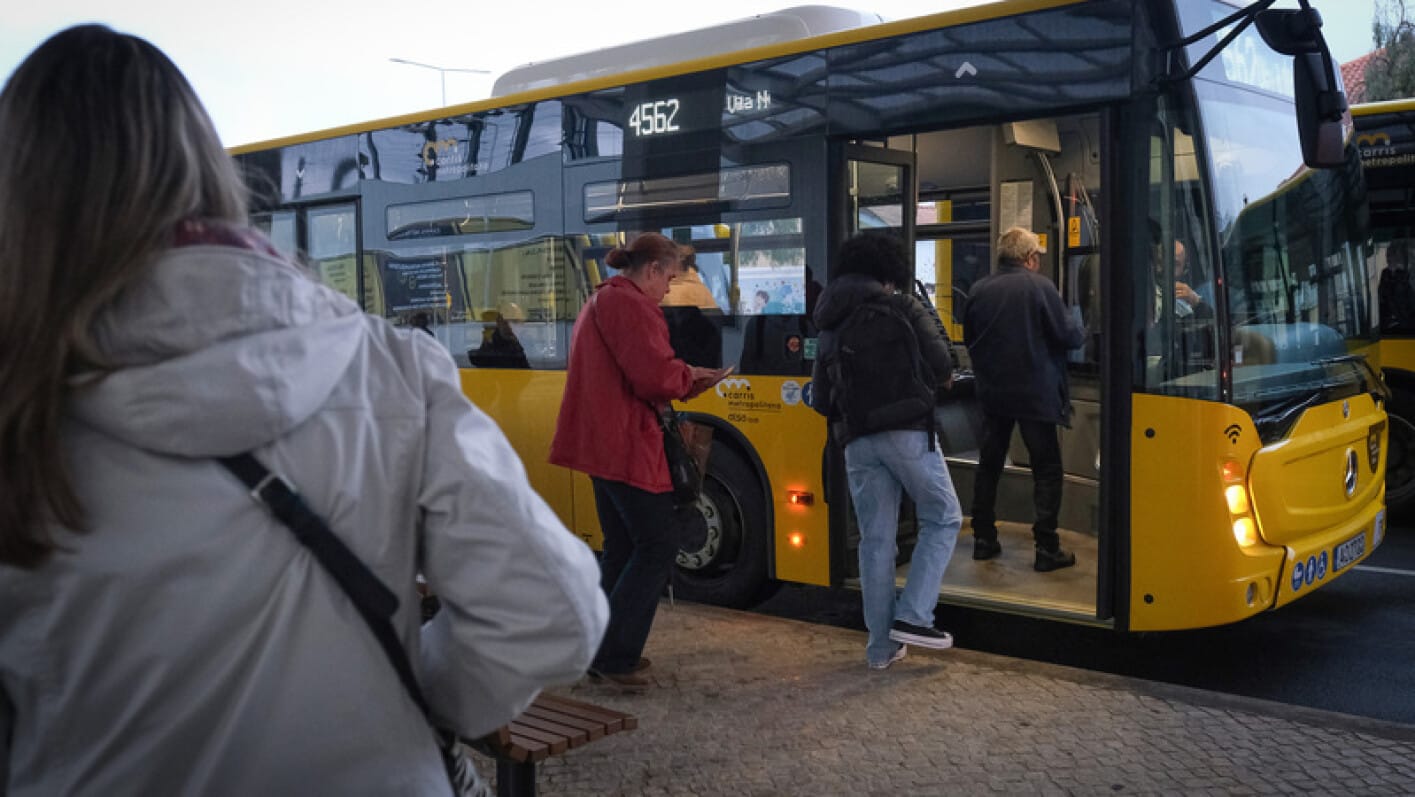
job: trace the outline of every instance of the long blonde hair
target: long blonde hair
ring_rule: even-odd
[[[246,192],[202,105],[177,67],[149,42],[96,24],[67,28],[44,42],[16,69],[0,93],[0,138],[8,152],[0,161],[0,385],[0,563],[33,569],[55,551],[52,523],[82,531],[84,514],[63,459],[60,431],[71,376],[108,370],[90,331],[97,314],[148,271],[182,219],[207,218],[245,223]]]

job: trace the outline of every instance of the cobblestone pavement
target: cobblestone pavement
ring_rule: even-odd
[[[980,794],[1073,795],[1415,794],[1415,727],[962,650],[927,651],[911,646],[907,658],[882,673],[865,667],[864,633],[698,605],[661,606],[646,650],[657,685],[636,695],[585,681],[553,692],[635,714],[640,726],[550,759],[539,767],[540,795],[953,795]],[[484,773],[494,773],[491,761],[479,759]]]

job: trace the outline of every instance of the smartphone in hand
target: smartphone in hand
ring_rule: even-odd
[[[735,370],[735,365],[718,369],[694,368],[693,394],[700,393],[712,387]]]

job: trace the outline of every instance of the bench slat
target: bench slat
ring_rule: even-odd
[[[588,742],[589,738],[588,732],[584,729],[554,722],[545,718],[530,716],[523,713],[513,724],[535,729],[548,734],[554,734],[565,739],[568,748],[572,749]]]
[[[551,709],[537,704],[528,709],[523,716],[531,716],[564,725],[581,729],[588,734],[588,741],[594,741],[606,735],[604,723],[575,716]]]
[[[622,730],[631,730],[637,728],[637,718],[622,712],[554,695],[542,694],[516,719],[479,741],[479,746],[497,758],[533,767],[537,762]]]
[[[542,743],[548,747],[548,752],[539,754],[542,758],[548,755],[558,755],[568,749],[568,741],[561,735],[544,731],[518,722],[513,722],[511,727],[513,740],[519,737],[532,739]]]
[[[510,745],[498,752],[506,757],[518,762],[534,762],[542,760],[552,754],[549,745],[542,741],[512,732]]]
[[[637,727],[637,720],[631,716],[623,713],[555,696],[542,695],[537,701],[537,703],[569,715],[603,723],[606,733],[612,733]]]

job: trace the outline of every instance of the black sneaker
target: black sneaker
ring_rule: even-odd
[[[1042,573],[1073,566],[1076,561],[1075,555],[1059,548],[1054,551],[1048,551],[1038,548],[1035,554],[1034,569]]]
[[[1002,548],[999,541],[995,539],[974,538],[973,553],[972,559],[981,561],[992,559],[1000,555]]]
[[[930,627],[915,625],[896,620],[892,625],[889,638],[893,641],[905,644],[912,644],[931,649],[946,649],[953,646],[953,638],[949,633]]]

